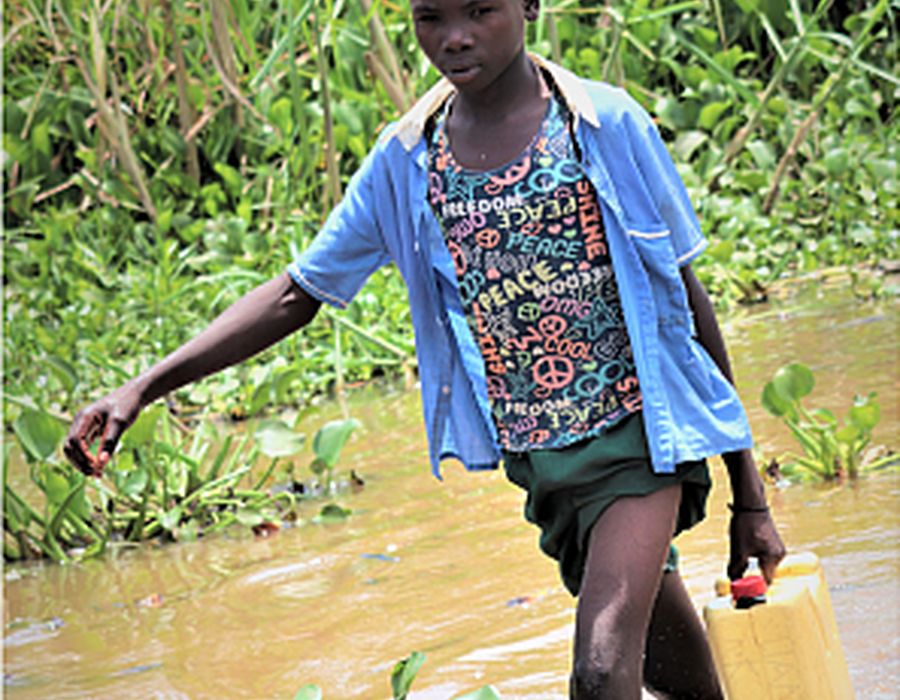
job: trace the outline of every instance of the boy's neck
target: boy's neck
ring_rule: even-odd
[[[549,95],[538,69],[523,51],[520,62],[516,62],[487,89],[474,94],[467,91],[457,91],[446,124],[451,149],[457,162],[470,170],[487,171],[503,166],[519,156],[532,140],[543,120]]]
[[[513,61],[505,72],[499,76],[491,85],[479,92],[458,91],[454,101],[454,112],[457,118],[461,120],[486,126],[493,124],[501,124],[508,119],[516,117],[523,111],[546,101],[542,94],[539,70],[523,50],[517,59]]]

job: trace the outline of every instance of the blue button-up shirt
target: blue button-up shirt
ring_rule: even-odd
[[[580,78],[558,66],[533,55],[532,59],[549,72],[574,117],[573,132],[602,208],[610,251],[643,396],[643,416],[654,471],[671,473],[679,463],[752,446],[747,416],[735,391],[694,337],[690,310],[678,267],[694,259],[706,245],[688,195],[669,155],[647,113],[622,89]],[[426,122],[454,88],[442,80],[397,122],[386,130],[351,180],[344,197],[309,247],[287,268],[295,282],[317,299],[344,309],[373,271],[393,261],[407,284],[416,342],[423,408],[433,473],[440,477],[440,460],[457,457],[468,469],[496,468],[501,454],[489,403],[483,360],[466,321],[452,259],[428,202],[427,146],[423,134]]]

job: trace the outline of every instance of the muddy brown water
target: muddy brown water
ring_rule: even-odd
[[[521,518],[522,496],[497,473],[466,474],[458,465],[447,465],[443,483],[429,476],[417,393],[362,393],[350,398],[351,413],[362,423],[338,467],[357,470],[367,481],[363,491],[337,499],[354,511],[348,523],[324,526],[308,522],[320,504],[304,506],[302,524],[262,539],[239,532],[181,545],[114,551],[108,558],[72,566],[6,567],[4,585],[4,694],[17,700],[125,700],[290,699],[307,682],[321,686],[324,699],[389,699],[392,664],[417,649],[428,655],[409,696],[414,700],[444,700],[492,683],[504,698],[565,699],[575,601],[562,589],[553,564],[537,552],[536,533]],[[900,645],[900,476],[883,472],[851,484],[770,486],[769,497],[782,534],[791,551],[816,551],[823,563],[858,700],[892,700],[898,697]],[[794,448],[786,429],[759,409],[759,390],[778,366],[798,358],[814,368],[818,385],[806,405],[828,407],[842,418],[854,393],[879,392],[883,414],[875,438],[897,449],[900,432],[898,369],[898,302],[859,303],[844,295],[815,290],[731,317],[723,325],[756,436],[767,455]],[[713,581],[725,569],[727,481],[718,463],[707,521],[678,539],[684,576],[698,609],[712,597]],[[325,406],[303,424],[308,435],[338,411]]]

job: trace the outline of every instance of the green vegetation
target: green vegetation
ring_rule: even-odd
[[[426,657],[422,652],[415,651],[408,657],[396,663],[392,671],[391,682],[394,700],[406,700],[412,684]],[[492,686],[485,686],[478,690],[453,699],[456,700],[500,700],[500,696]],[[318,686],[310,684],[305,686],[298,691],[293,700],[322,700],[322,691]]]
[[[184,342],[248,289],[278,274],[313,236],[378,134],[437,78],[416,46],[404,3],[326,0],[222,0],[139,2],[132,0],[10,0],[4,6],[4,427],[18,435],[46,504],[33,509],[6,488],[6,553],[14,559],[33,551],[58,559],[62,549],[80,542],[93,552],[111,537],[182,536],[219,527],[228,517],[290,510],[290,497],[260,492],[254,460],[266,457],[264,422],[215,448],[207,415],[264,421],[321,393],[381,375],[414,377],[415,359],[405,287],[394,267],[379,271],[341,316],[325,310],[309,328],[249,362],[177,392],[147,414],[90,501],[84,482],[57,454],[63,424],[76,409],[141,371]],[[900,81],[894,0],[859,0],[851,4],[808,0],[741,0],[732,4],[695,0],[546,0],[529,36],[531,48],[587,76],[621,84],[655,116],[691,194],[712,247],[696,265],[700,277],[722,305],[758,300],[782,276],[839,265],[855,274],[898,256],[897,99]],[[333,460],[315,463],[325,485],[332,483]],[[248,495],[226,495],[243,481]]]
[[[867,457],[867,448],[871,446],[872,434],[880,419],[880,405],[874,392],[866,396],[856,395],[841,427],[837,418],[831,411],[821,408],[806,410],[800,401],[811,393],[815,384],[813,372],[802,363],[792,363],[779,369],[763,389],[761,402],[766,411],[783,420],[799,443],[805,455],[788,454],[779,466],[780,471],[788,476],[800,470],[805,470],[818,478],[831,480],[845,476],[854,479],[865,472],[881,469],[900,462],[900,456],[890,454],[879,457]]]
[[[238,524],[264,536],[288,523],[299,523],[298,501],[332,497],[345,489],[334,480],[334,469],[344,445],[359,423],[352,419],[328,422],[317,433],[313,442],[315,457],[309,468],[315,476],[303,483],[295,473],[293,460],[280,470],[280,462],[299,453],[305,438],[279,419],[265,419],[242,435],[230,434],[221,440],[211,421],[203,419],[193,431],[185,430],[159,403],[145,410],[123,437],[122,446],[103,479],[89,479],[59,459],[59,444],[66,433],[63,423],[47,412],[25,406],[12,426],[27,461],[31,479],[43,496],[43,505],[39,512],[9,484],[8,449],[4,454],[4,558],[12,561],[44,556],[58,562],[103,554],[110,542],[139,543],[151,538],[186,541]],[[325,504],[313,521],[326,523],[346,520],[350,511],[334,503]]]

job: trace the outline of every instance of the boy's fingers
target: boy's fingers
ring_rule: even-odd
[[[110,420],[107,425],[101,440],[100,449],[99,447],[97,458],[98,465],[101,470],[109,461],[114,453],[120,437],[123,431],[123,425],[121,421],[115,420]]]
[[[84,440],[78,439],[69,439],[64,446],[64,453],[71,463],[83,473],[89,476],[93,474],[94,469],[83,445]]]
[[[758,558],[760,569],[767,584],[771,584],[774,579],[776,570],[781,557],[771,557],[762,555]]]
[[[764,551],[759,554],[758,558],[761,571],[767,583],[770,584],[774,580],[777,568],[780,563],[787,553],[784,545],[773,526],[772,532],[767,539],[765,543]]]
[[[87,476],[98,477],[102,475],[103,466],[108,462],[121,431],[114,420],[109,420],[105,412],[90,408],[77,414],[70,429],[69,435],[64,446],[64,453],[74,466]],[[101,443],[96,456],[91,451],[91,446],[99,439]]]
[[[747,556],[741,556],[733,553],[727,568],[727,573],[730,580],[736,580],[741,578],[746,570],[748,565],[749,559]]]
[[[753,556],[757,558],[760,570],[767,583],[772,583],[778,565],[785,555],[785,548],[775,528],[770,516],[766,514],[735,514],[731,521],[730,536],[731,555],[727,571],[730,579],[734,581],[743,575],[748,565],[749,557]]]

